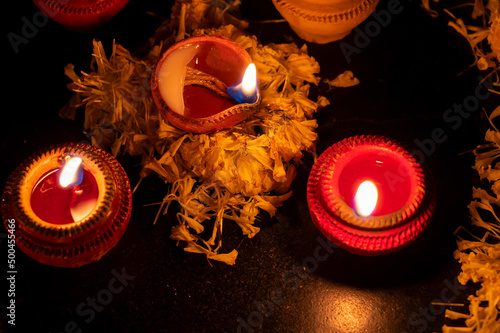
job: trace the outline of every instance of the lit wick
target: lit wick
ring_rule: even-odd
[[[254,103],[257,99],[257,88],[256,67],[252,62],[247,68],[243,77],[242,82],[237,85],[229,87],[227,89],[228,94],[239,103]]]
[[[69,207],[70,213],[74,221],[82,220],[92,212],[96,205],[97,197],[91,196],[78,186],[82,183],[83,177],[83,173],[81,172],[81,167],[82,159],[79,157],[74,157],[67,161],[61,172],[59,179],[59,184],[64,188],[65,188],[71,185],[72,191],[72,199]]]
[[[373,182],[369,181],[363,181],[359,186],[354,198],[355,205],[357,214],[365,217],[371,215],[375,209],[377,204],[378,196],[378,192],[376,187]]]
[[[59,184],[64,188],[68,187],[70,185],[77,185],[81,181],[77,180],[77,176],[82,160],[80,157],[74,157],[67,161],[61,172],[59,179]]]
[[[37,208],[37,211],[44,214],[47,209],[50,214],[55,214],[55,211],[61,211],[63,216],[67,217],[65,211],[69,213],[71,220],[62,219],[60,214],[57,218],[51,218],[50,221],[57,220],[59,223],[66,222],[80,221],[90,214],[94,209],[96,205],[98,196],[97,189],[93,184],[92,179],[92,175],[86,172],[86,180],[84,183],[84,172],[81,157],[71,157],[60,170],[58,179],[53,182],[49,179],[50,175],[46,176],[40,183],[39,190],[35,192],[35,196],[41,193],[40,199],[35,199],[34,203],[37,207],[44,206],[41,208]],[[51,183],[57,186],[50,186]],[[42,213],[39,209],[43,209]]]

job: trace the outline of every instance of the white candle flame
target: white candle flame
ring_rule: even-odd
[[[59,178],[59,182],[62,187],[66,187],[70,185],[75,183],[77,179],[78,170],[82,162],[82,159],[78,157],[75,157],[68,160],[63,168]]]
[[[376,187],[374,183],[370,181],[365,181],[360,184],[354,198],[356,210],[358,214],[365,217],[370,215],[374,210],[377,204],[378,196],[378,192]]]
[[[255,93],[256,87],[256,80],[257,82],[256,73],[256,68],[254,63],[251,63],[247,68],[243,77],[242,82],[242,91],[245,96],[251,96]]]

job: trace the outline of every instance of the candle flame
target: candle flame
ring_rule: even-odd
[[[374,210],[377,204],[378,196],[378,192],[376,187],[374,183],[370,181],[363,181],[359,186],[354,198],[356,210],[358,214],[365,217],[370,215]]]
[[[256,80],[257,82],[256,73],[256,68],[254,63],[251,63],[247,68],[243,77],[242,82],[242,91],[245,96],[251,96],[255,93],[256,87]]]
[[[77,182],[77,176],[79,168],[83,160],[79,157],[74,157],[67,161],[64,167],[63,168],[59,178],[59,182],[61,186],[65,188],[66,187]]]

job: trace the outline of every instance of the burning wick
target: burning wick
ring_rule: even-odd
[[[70,185],[78,185],[79,181],[77,179],[79,168],[83,160],[79,157],[74,157],[69,160],[65,165],[62,170],[59,179],[59,184],[64,188],[68,187]]]
[[[241,83],[237,85],[229,87],[227,89],[228,94],[239,103],[254,103],[257,99],[257,88],[256,67],[252,62],[247,68],[244,75]]]
[[[370,215],[374,210],[377,204],[378,196],[378,192],[376,187],[373,182],[369,181],[363,181],[359,186],[354,198],[355,205],[357,213],[361,216],[365,217]]]
[[[67,161],[61,172],[59,179],[59,185],[64,188],[71,187],[72,189],[72,198],[69,209],[72,217],[74,221],[80,221],[92,212],[96,205],[97,197],[91,196],[89,197],[79,185],[82,183],[83,177],[83,173],[81,172],[81,167],[82,159],[79,157],[73,157]]]

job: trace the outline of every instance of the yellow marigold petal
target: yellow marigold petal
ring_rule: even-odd
[[[180,224],[176,226],[172,226],[170,238],[174,240],[181,241],[185,241],[189,242],[191,241],[195,241],[196,239],[189,231],[187,227],[183,224]]]
[[[492,12],[490,29],[489,30],[488,41],[491,47],[493,54],[499,62],[500,60],[500,15],[498,7],[494,12]]]
[[[178,213],[178,216],[180,219],[188,224],[190,228],[194,229],[196,233],[200,233],[203,232],[204,228],[202,224],[194,218],[188,216],[180,213]]]
[[[233,249],[231,252],[223,254],[208,254],[208,259],[216,260],[219,261],[223,262],[228,265],[234,265],[237,258],[238,254],[237,250]]]

